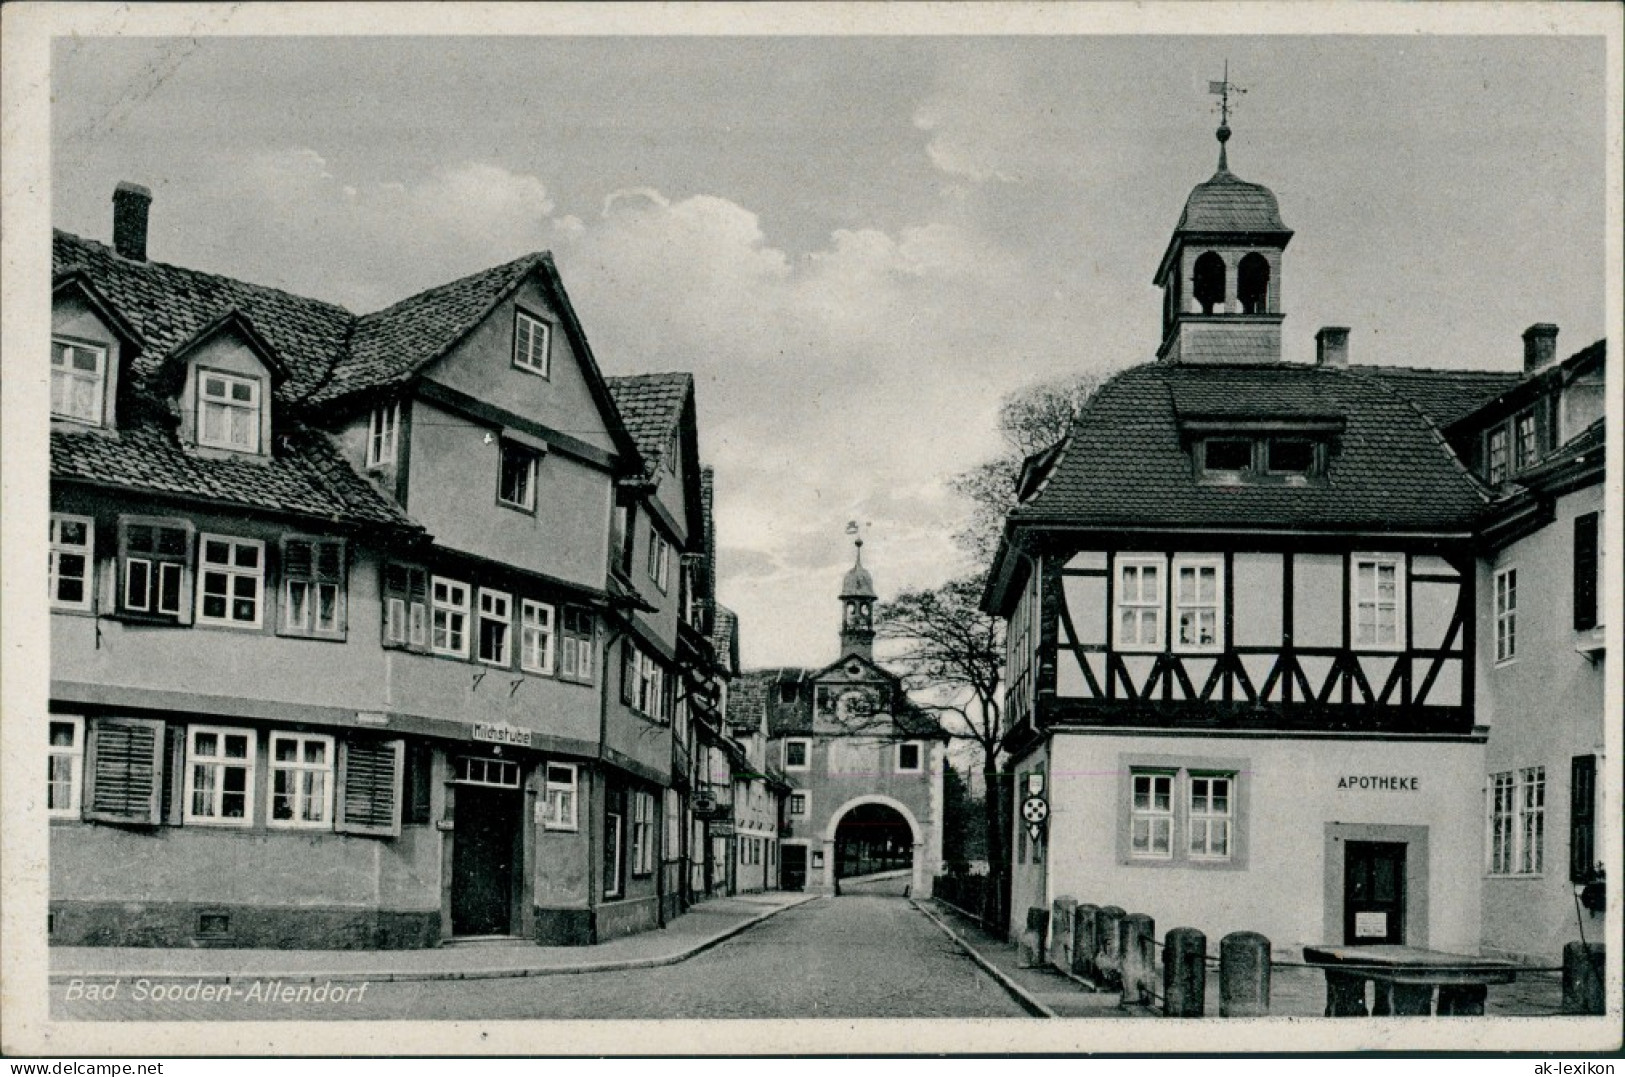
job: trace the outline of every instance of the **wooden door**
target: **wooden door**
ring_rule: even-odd
[[[780,850],[781,878],[782,889],[798,891],[805,889],[807,869],[807,847],[800,845],[784,845]]]
[[[1405,843],[1351,841],[1344,844],[1344,943],[1352,945],[1375,944],[1403,944],[1405,940],[1405,870],[1406,848]]]
[[[520,795],[519,791],[463,784],[456,787],[454,836],[453,841],[451,911],[454,936],[506,935],[512,932],[512,909],[518,846]]]

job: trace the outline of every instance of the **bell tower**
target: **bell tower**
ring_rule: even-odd
[[[1233,107],[1230,96],[1244,92],[1229,81],[1227,63],[1224,80],[1210,83],[1210,92],[1220,96],[1221,123],[1215,134],[1220,146],[1218,169],[1212,177],[1192,190],[1153,281],[1163,289],[1162,341],[1157,353],[1160,360],[1171,362],[1248,363],[1281,361],[1281,273],[1284,250],[1293,233],[1281,220],[1275,196],[1268,188],[1239,179],[1228,169],[1227,144],[1232,134],[1227,119]]]
[[[872,662],[875,633],[873,623],[873,608],[877,597],[871,575],[861,562],[861,553],[864,543],[857,525],[854,521],[848,525],[847,532],[854,536],[855,560],[853,567],[843,577],[839,597],[842,607],[842,618],[840,634],[841,656],[856,654]]]

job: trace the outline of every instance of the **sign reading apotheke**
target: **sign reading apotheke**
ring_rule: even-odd
[[[1419,776],[1369,775],[1347,775],[1339,778],[1337,788],[1342,789],[1405,791],[1419,791]]]
[[[474,723],[472,727],[472,740],[527,747],[532,746],[532,733],[528,730],[500,723]]]

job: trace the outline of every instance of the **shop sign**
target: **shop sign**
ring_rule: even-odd
[[[474,723],[472,727],[472,739],[476,741],[525,747],[532,747],[532,733],[528,730],[501,723]]]
[[[1355,913],[1355,934],[1357,938],[1382,938],[1388,935],[1387,913],[1380,911],[1363,911]]]
[[[1419,791],[1419,776],[1371,775],[1347,775],[1339,778],[1337,789],[1348,789],[1402,791]]]

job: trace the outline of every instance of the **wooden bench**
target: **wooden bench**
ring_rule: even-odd
[[[1483,1015],[1488,985],[1513,982],[1518,967],[1510,962],[1398,945],[1327,945],[1304,948],[1307,963],[1324,966],[1327,982],[1326,1017],[1367,1016],[1365,985],[1369,979],[1375,988],[1370,1016]],[[1433,1005],[1437,988],[1437,1009]]]

